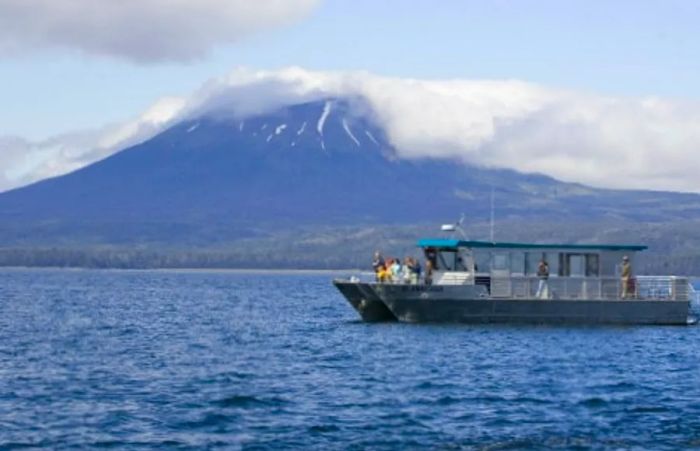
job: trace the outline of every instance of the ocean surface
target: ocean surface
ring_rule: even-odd
[[[362,323],[329,282],[334,274],[53,270],[0,270],[0,448],[255,449],[671,449],[700,447],[700,327],[611,327],[455,326]]]

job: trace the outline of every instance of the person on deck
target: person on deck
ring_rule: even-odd
[[[415,273],[414,268],[414,262],[412,257],[405,257],[404,261],[402,279],[403,277],[403,282],[409,284],[413,283],[413,277]]]
[[[372,263],[373,268],[375,273],[376,281],[380,282],[380,273],[384,270],[385,264],[384,259],[379,251],[375,251]]]
[[[539,263],[537,271],[537,276],[539,280],[536,298],[543,299],[548,299],[549,297],[548,276],[549,278],[549,268],[548,264],[544,258]]]
[[[414,258],[414,268],[415,276],[414,274],[415,280],[414,284],[418,284],[420,280],[422,271],[422,266],[421,268],[420,260],[416,258],[415,260]]]
[[[401,262],[399,258],[394,258],[393,263],[390,268],[391,272],[391,275],[394,282],[399,283],[402,281],[402,267]]]
[[[428,259],[426,260],[425,269],[425,277],[424,279],[425,285],[432,285],[432,281],[433,265],[432,260]]]
[[[385,264],[380,268],[379,275],[379,282],[385,282],[392,283],[392,275],[391,268],[393,264],[393,260],[389,257],[385,262]]]
[[[621,269],[622,298],[625,299],[631,296],[633,289],[631,291],[632,275],[632,270],[631,265],[629,261],[629,257],[625,255],[622,262]]]

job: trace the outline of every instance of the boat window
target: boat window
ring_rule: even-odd
[[[567,255],[563,253],[560,253],[558,258],[559,268],[558,275],[561,276],[567,276],[568,274],[568,264]]]
[[[518,274],[524,274],[525,268],[525,253],[521,252],[513,252],[511,255],[511,273]]]
[[[569,276],[575,276],[580,277],[585,276],[585,256],[580,254],[568,254],[569,266]]]
[[[599,256],[596,254],[586,254],[586,276],[591,277],[595,277],[599,276]]]
[[[455,271],[470,271],[471,257],[468,251],[462,249],[455,254]]]
[[[547,252],[546,255],[546,260],[548,264],[549,268],[550,275],[558,275],[560,267],[559,262],[559,252]]]
[[[541,252],[528,252],[526,255],[526,275],[536,275],[538,269],[539,263],[543,255]]]
[[[508,270],[509,268],[508,253],[494,253],[493,256],[493,270]]]
[[[426,259],[431,262],[434,270],[452,270],[455,266],[456,258],[456,252],[449,250],[443,250],[439,251],[434,248],[425,248],[424,252]]]
[[[485,272],[490,272],[490,254],[482,251],[482,252],[474,252],[475,264],[475,271],[484,273]]]
[[[438,253],[439,262],[439,268],[443,270],[453,270],[454,266],[455,256],[455,252],[447,251],[442,251]]]

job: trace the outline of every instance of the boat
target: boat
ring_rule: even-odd
[[[694,322],[691,312],[691,302],[696,295],[688,278],[680,276],[623,276],[625,262],[634,268],[637,253],[648,249],[642,245],[618,244],[555,244],[484,241],[452,238],[423,239],[417,242],[427,264],[432,267],[430,276],[411,283],[402,280],[381,282],[354,277],[347,279],[336,279],[332,282],[365,322],[397,321],[415,323],[470,323],[617,324],[682,325]],[[542,273],[542,264],[546,264],[546,272]]]

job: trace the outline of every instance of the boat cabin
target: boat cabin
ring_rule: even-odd
[[[647,246],[637,245],[555,244],[537,244],[477,241],[449,239],[422,239],[417,245],[423,249],[426,259],[430,260],[437,275],[442,275],[446,272],[457,272],[486,275],[491,274],[519,276],[536,275],[539,262],[544,259],[549,265],[550,277],[593,277],[618,276],[620,263],[626,255],[633,266],[636,252],[647,249]]]
[[[491,297],[531,297],[537,289],[539,261],[546,261],[549,268],[549,287],[555,296],[576,298],[593,297],[618,297],[620,292],[620,278],[623,258],[627,257],[634,269],[636,253],[648,248],[641,245],[611,244],[545,244],[477,241],[452,239],[422,239],[418,244],[433,267],[432,283],[438,285],[474,284],[487,286]]]

